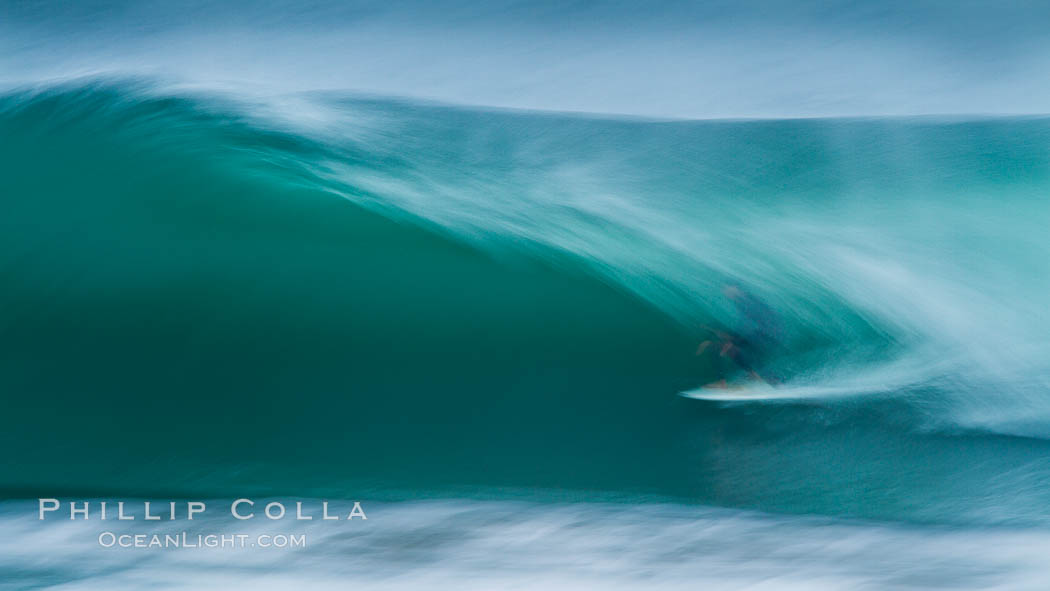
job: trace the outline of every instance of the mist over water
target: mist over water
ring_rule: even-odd
[[[881,2],[875,5],[844,0],[714,2],[523,2],[508,0],[479,4],[463,1],[214,3],[118,2],[93,0],[85,2],[6,2],[0,5],[0,81],[22,83],[103,73],[158,75],[180,84],[265,93],[324,89],[404,96],[500,107],[625,114],[679,118],[858,116],[964,113],[1032,114],[1050,112],[1045,72],[1050,66],[1050,44],[1042,32],[1050,14],[1041,2]]]

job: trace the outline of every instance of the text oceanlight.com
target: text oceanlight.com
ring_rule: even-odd
[[[106,547],[157,549],[182,548],[230,549],[251,548],[306,548],[306,534],[261,534],[257,535],[241,534],[191,534],[184,532],[169,534],[122,534],[106,531],[98,535],[99,546]]]

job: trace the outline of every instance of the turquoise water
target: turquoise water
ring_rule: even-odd
[[[186,586],[256,585],[261,572],[287,584],[323,555],[343,557],[311,575],[319,588],[351,580],[366,587],[457,585],[470,577],[496,587],[516,584],[529,564],[551,584],[679,586],[704,579],[733,588],[773,581],[773,588],[920,587],[932,581],[1039,589],[1046,574],[1029,549],[1044,547],[1050,512],[1049,238],[1050,120],[1043,118],[923,118],[667,121],[479,109],[328,93],[251,100],[213,93],[166,90],[147,81],[103,79],[9,91],[0,98],[0,386],[6,407],[0,415],[0,517],[23,541],[4,540],[0,566],[12,589],[64,583],[100,588],[141,584],[142,564],[94,548],[93,534],[66,520],[37,529],[30,498],[230,498],[246,496],[367,500],[380,508],[352,537],[317,530],[327,550],[274,565],[254,554],[236,559],[240,574],[226,581],[209,561],[157,565]],[[783,326],[783,345],[762,363],[792,384],[844,387],[850,395],[788,402],[721,404],[682,399],[676,393],[726,376],[724,364],[693,353],[712,327],[734,327],[737,313],[720,291],[727,282],[740,282],[775,310]],[[599,564],[614,552],[626,562],[583,570],[564,555]],[[995,553],[973,541],[991,536],[1000,542]],[[504,563],[483,550],[502,543]],[[49,562],[25,558],[51,548]]]
[[[8,93],[0,104],[5,215],[1,221],[5,348],[0,369],[10,411],[3,414],[3,488],[16,497],[51,490],[96,494],[233,495],[235,491],[312,496],[368,493],[383,499],[456,496],[602,498],[643,495],[730,507],[912,521],[1040,524],[1046,519],[1050,408],[1046,361],[1047,242],[1050,124],[1046,119],[894,119],[666,122],[491,111],[329,95],[303,96],[292,111],[204,95],[163,93],[144,83],[104,82]],[[781,315],[786,342],[769,364],[794,383],[855,384],[859,395],[797,404],[722,406],[682,400],[675,393],[723,376],[717,363],[692,355],[707,325],[733,326],[733,308],[719,292],[725,281],[742,281]]]

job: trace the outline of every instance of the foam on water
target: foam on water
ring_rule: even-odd
[[[438,589],[603,588],[697,589],[921,589],[928,588],[1037,590],[1050,583],[1050,571],[1044,558],[1050,549],[1050,535],[1041,530],[914,527],[878,523],[791,517],[653,502],[634,505],[592,503],[546,504],[449,500],[405,503],[365,503],[368,521],[336,522],[269,521],[259,518],[242,522],[221,515],[171,522],[70,521],[52,516],[38,522],[34,502],[4,502],[0,507],[6,533],[0,541],[0,571],[5,573],[4,589],[46,584],[50,588],[86,590],[136,587],[161,580],[171,589],[284,588],[292,584],[318,589],[415,589],[421,585]],[[187,533],[305,534],[306,549],[154,548],[103,548],[96,539],[103,530],[119,534]]]

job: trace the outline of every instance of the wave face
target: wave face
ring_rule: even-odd
[[[9,403],[0,420],[0,484],[10,497],[50,491],[184,495],[290,494],[311,497],[366,492],[378,499],[450,496],[614,499],[647,497],[762,510],[956,523],[1041,523],[1050,517],[1050,394],[1049,239],[1050,120],[1030,118],[963,120],[914,119],[663,122],[476,110],[330,94],[251,101],[164,92],[144,82],[103,81],[11,92],[0,98],[0,234],[1,384]],[[741,282],[780,316],[784,343],[767,365],[794,383],[848,386],[853,395],[798,403],[722,407],[678,399],[675,392],[723,377],[723,368],[694,352],[709,326],[733,326],[735,309],[720,293],[726,282]]]

